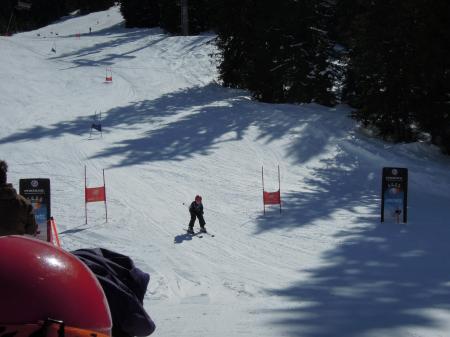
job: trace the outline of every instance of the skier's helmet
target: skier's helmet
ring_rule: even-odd
[[[46,242],[23,236],[5,236],[0,238],[0,336],[27,337],[31,336],[56,337],[60,336],[71,337],[110,337],[112,324],[108,305],[102,289],[93,273],[75,256]]]
[[[196,195],[195,197],[195,201],[200,202],[202,201],[202,197],[200,195]]]

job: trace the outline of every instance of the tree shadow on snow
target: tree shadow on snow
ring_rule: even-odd
[[[137,130],[135,137],[122,140],[100,150],[93,158],[101,158],[119,155],[123,158],[116,166],[136,165],[165,160],[183,160],[196,155],[208,155],[222,142],[228,142],[241,139],[250,126],[257,126],[260,130],[260,140],[267,143],[289,134],[295,135],[295,128],[307,124],[317,117],[310,117],[308,112],[314,112],[317,107],[313,105],[296,106],[288,105],[273,106],[269,104],[259,103],[248,99],[247,93],[239,90],[226,89],[214,84],[201,87],[193,87],[167,94],[153,100],[146,100],[132,103],[127,106],[117,107],[103,113],[102,125],[104,137],[120,129]],[[0,143],[27,141],[45,138],[57,138],[66,135],[76,135],[85,137],[89,135],[92,116],[59,122],[46,127],[38,126],[18,132],[0,139]],[[299,161],[308,159],[313,153],[303,153]],[[222,136],[232,133],[233,137],[222,140]],[[316,149],[326,145],[325,139],[321,144],[316,144]]]
[[[134,58],[133,54],[139,51],[150,47],[168,38],[169,36],[161,33],[159,29],[147,31],[146,30],[124,31],[120,34],[116,34],[107,41],[99,43],[77,50],[65,53],[61,53],[57,56],[48,59],[52,60],[70,59],[65,61],[68,62],[72,62],[73,66],[66,68],[69,69],[84,66],[112,66],[117,60],[124,59]],[[140,39],[142,44],[137,48],[121,53],[105,53],[105,51],[109,49],[113,50],[118,47],[131,43],[136,44]],[[105,55],[100,58],[91,58],[97,54],[100,55]],[[97,35],[103,35],[98,32]],[[73,57],[76,59],[69,60]]]
[[[124,119],[129,120],[125,123],[129,125],[139,122],[142,126],[142,121],[130,121],[130,109],[134,110],[131,114],[139,116],[145,113],[148,121],[152,120],[153,124],[146,132],[135,138],[122,140],[114,145],[99,152],[94,158],[99,158],[113,156],[119,154],[126,154],[117,166],[133,165],[157,161],[175,160],[180,161],[196,155],[207,155],[214,151],[220,143],[241,140],[245,132],[252,126],[258,127],[261,132],[260,139],[268,143],[290,133],[296,126],[301,125],[310,118],[305,114],[297,116],[299,107],[283,106],[276,108],[269,104],[258,103],[250,100],[242,91],[225,89],[212,84],[205,87],[194,87],[165,95],[155,100],[139,102],[129,107],[112,109],[109,113],[112,124],[123,124]],[[185,110],[190,112],[169,123],[164,122],[165,116],[178,114],[182,115]],[[221,139],[224,135],[234,135],[225,140]],[[303,110],[313,109],[305,106]]]
[[[440,214],[447,203],[445,198],[439,199],[410,184],[409,224],[379,223],[379,200],[377,196],[381,188],[379,168],[372,172],[372,168],[362,165],[358,158],[345,151],[333,159],[327,159],[312,177],[304,180],[312,190],[304,193],[292,193],[285,196],[285,211],[274,226],[277,217],[273,213],[266,221],[262,216],[259,220],[259,232],[281,227],[303,226],[317,219],[339,222],[333,219],[333,212],[342,209],[351,210],[361,206],[372,210],[371,214],[361,215],[355,210],[354,230],[342,230],[337,235],[339,244],[322,256],[325,265],[302,271],[308,274],[307,279],[284,289],[269,289],[270,294],[284,298],[287,304],[285,308],[270,311],[271,321],[289,336],[298,337],[357,337],[372,333],[386,335],[397,329],[403,329],[403,335],[414,335],[417,328],[441,328],[444,319],[438,320],[437,311],[450,313],[450,261],[450,247],[444,238],[450,237],[450,228]],[[379,179],[372,179],[372,173]],[[367,181],[362,186],[360,181]]]
[[[114,108],[106,112],[102,113],[102,124],[104,136],[117,130],[124,129],[131,130],[152,129],[155,123],[161,122],[166,118],[177,114],[181,111],[193,108],[198,105],[209,104],[217,100],[234,97],[234,94],[220,94],[220,88],[214,85],[204,88],[195,88],[170,94],[164,95],[154,100],[148,100],[132,103],[128,106]],[[71,120],[67,120],[52,124],[48,126],[37,126],[20,131],[0,139],[0,144],[5,144],[11,142],[23,142],[48,138],[58,138],[67,135],[73,135],[87,138],[90,133],[90,127],[94,120],[92,116],[84,116]],[[211,94],[203,97],[202,93]],[[191,150],[195,153],[195,148]],[[153,159],[149,157],[149,162]],[[136,134],[142,137],[142,134]],[[160,146],[164,146],[163,142]]]
[[[427,228],[417,228],[394,225],[380,224],[367,229],[342,233],[343,244],[325,254],[326,267],[307,270],[310,275],[307,281],[297,283],[285,289],[273,289],[269,293],[285,298],[288,304],[286,308],[272,311],[273,322],[290,336],[315,337],[355,337],[378,331],[380,334],[389,335],[388,330],[402,328],[411,333],[418,327],[427,328],[439,327],[443,322],[434,317],[432,310],[450,311],[449,262],[450,247],[442,238],[450,236],[450,230],[442,226],[431,226]]]
[[[343,209],[349,211],[354,215],[353,219],[354,223],[371,221],[376,215],[376,210],[379,204],[378,198],[380,185],[377,179],[379,174],[379,167],[363,167],[356,160],[346,153],[341,153],[332,158],[326,158],[319,161],[319,166],[313,168],[308,176],[299,177],[298,185],[303,187],[303,191],[287,192],[281,192],[283,213],[279,215],[271,211],[270,216],[261,214],[257,220],[256,234],[276,229],[292,229],[305,226],[319,220],[335,222],[335,212]],[[356,210],[361,207],[374,210],[372,214],[361,214]]]
[[[352,229],[338,231],[336,247],[327,251],[322,255],[323,263],[316,268],[300,270],[308,276],[287,288],[267,290],[269,294],[283,298],[286,304],[285,308],[269,310],[270,321],[288,336],[297,337],[356,337],[369,335],[392,335],[392,330],[403,329],[403,335],[415,335],[417,327],[442,330],[450,310],[450,247],[444,238],[450,237],[450,228],[442,210],[448,207],[448,198],[434,191],[427,192],[423,179],[432,179],[432,171],[422,174],[425,163],[418,160],[412,161],[405,157],[383,155],[376,157],[377,150],[370,141],[362,143],[352,137],[345,125],[338,125],[337,129],[343,128],[348,137],[322,140],[324,146],[311,146],[316,151],[314,164],[303,159],[315,156],[305,143],[314,142],[314,137],[303,132],[300,140],[292,143],[291,155],[310,172],[298,180],[303,191],[282,193],[283,213],[279,214],[276,208],[258,218],[256,233],[282,229],[288,231],[306,226],[315,226],[315,221],[325,221],[338,226],[343,220],[339,218],[339,211],[345,210],[353,214],[345,218],[353,223]],[[409,224],[380,223],[381,167],[392,165],[392,161],[410,169],[409,204]],[[320,149],[325,149],[325,143],[337,145],[331,155],[321,157]],[[443,188],[448,186],[448,181],[441,181]]]

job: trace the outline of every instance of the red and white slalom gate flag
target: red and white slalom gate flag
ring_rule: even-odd
[[[86,203],[91,202],[106,201],[106,197],[105,188],[104,186],[100,186],[102,187],[85,188],[85,201]]]
[[[105,81],[108,82],[112,82],[112,69],[110,68],[106,68],[106,74]]]
[[[262,165],[262,179],[263,199],[263,203],[264,215],[265,213],[265,205],[274,205],[279,204],[280,206],[280,214],[281,212],[281,184],[280,173],[279,164],[278,167],[278,177],[279,187],[278,191],[274,192],[266,192],[264,189],[264,168]]]
[[[89,188],[88,189],[87,184],[86,165],[85,168],[85,209],[86,225],[87,223],[87,203],[92,202],[96,202],[103,201],[105,205],[105,213],[106,223],[108,220],[107,210],[106,191],[105,174],[103,169],[103,186],[97,187],[93,187]]]
[[[280,191],[272,192],[268,192],[264,191],[263,194],[263,201],[265,205],[281,204],[281,200]]]

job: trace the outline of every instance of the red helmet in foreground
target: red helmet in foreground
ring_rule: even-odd
[[[96,278],[88,268],[77,258],[71,254],[42,241],[22,236],[6,236],[0,238],[0,332],[3,328],[3,333],[12,333],[16,337],[25,337],[41,330],[45,336],[57,336],[76,337],[97,335],[101,337],[111,336],[111,318],[107,302],[102,289]]]
[[[195,197],[195,201],[201,202],[202,201],[202,197],[200,195],[196,195]]]

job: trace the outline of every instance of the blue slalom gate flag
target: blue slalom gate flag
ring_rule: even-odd
[[[102,127],[101,124],[98,124],[94,123],[91,125],[91,129],[92,128],[100,132],[102,131]]]

